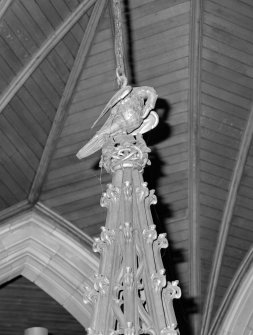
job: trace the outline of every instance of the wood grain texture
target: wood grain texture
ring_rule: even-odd
[[[37,286],[23,277],[21,276],[0,287],[0,294],[2,303],[0,311],[2,332],[7,335],[12,334],[14,330],[18,333],[23,331],[27,328],[37,326],[42,326],[46,328],[54,334],[69,334],[70,330],[73,334],[80,335],[84,333],[83,327],[53,299]],[[15,300],[15,305],[11,302]],[[15,319],[15,324],[13,323],[13,319]]]
[[[37,202],[40,194],[41,189],[53,151],[55,147],[56,140],[62,129],[65,119],[65,115],[69,106],[72,96],[75,87],[81,71],[84,65],[86,57],[88,53],[101,15],[102,15],[106,2],[105,0],[100,3],[97,2],[94,6],[87,28],[82,41],[79,48],[75,61],[71,70],[69,78],[64,89],[63,96],[60,101],[57,110],[54,122],[50,131],[44,151],[40,161],[40,164],[37,171],[28,197],[29,201],[33,203]]]
[[[201,188],[206,195],[200,198],[202,222],[201,227],[201,240],[206,241],[210,233],[208,222],[212,217],[213,223],[213,241],[218,256],[220,243],[216,243],[220,225],[226,215],[224,211],[224,202],[231,204],[227,198],[229,185],[231,184],[232,172],[235,168],[242,136],[248,120],[249,110],[253,92],[252,79],[250,74],[252,67],[252,38],[250,22],[250,11],[246,14],[246,7],[234,1],[233,6],[229,6],[227,1],[220,3],[216,0],[212,1],[204,1],[202,69],[201,73],[202,83],[202,93],[200,157],[201,173]],[[209,276],[211,263],[209,262],[210,256],[204,250],[205,241],[201,246],[202,254],[202,263],[206,265],[202,273],[202,296],[206,296],[206,306],[211,302],[210,296],[206,295],[207,279],[209,277],[209,288],[214,284],[215,280]],[[205,310],[203,321],[202,334],[207,334],[209,327],[206,323],[206,317],[211,318],[221,301],[222,291],[224,295],[225,287],[218,292],[219,297],[209,311]],[[215,183],[215,188],[210,188],[209,184]],[[223,200],[219,200],[222,194]],[[223,255],[220,254],[220,262]]]
[[[5,106],[7,105],[14,95],[22,86],[25,82],[31,75],[38,66],[44,59],[48,53],[52,50],[68,31],[80,18],[85,11],[93,4],[92,1],[85,1],[77,8],[75,12],[71,14],[69,18],[60,26],[56,32],[54,32],[48,40],[46,40],[42,48],[38,50],[36,54],[26,66],[22,71],[5,91],[4,95],[1,96],[0,101],[0,110],[2,111]],[[21,63],[15,54],[16,59],[12,61],[17,64]],[[32,1],[30,1],[31,6],[38,6]],[[21,68],[17,68],[15,72],[20,72]],[[39,11],[35,9],[36,13],[39,13]],[[45,18],[43,14],[41,16]],[[15,68],[14,64],[12,68]]]

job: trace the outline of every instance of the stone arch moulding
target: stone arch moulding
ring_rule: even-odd
[[[98,259],[93,253],[91,247],[91,239],[82,232],[76,229],[72,224],[49,211],[44,206],[38,206],[31,210],[9,219],[0,225],[0,285],[14,278],[19,275],[23,276],[34,283],[52,297],[75,317],[84,327],[88,327],[92,311],[92,306],[83,304],[83,287],[87,285],[91,286],[94,274],[98,269]]]
[[[229,289],[224,299],[221,307],[213,324],[209,335],[253,335],[253,247],[248,253],[237,273],[234,280]]]

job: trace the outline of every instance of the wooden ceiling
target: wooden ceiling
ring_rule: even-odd
[[[167,231],[171,249],[164,258],[171,279],[179,279],[184,295],[177,305],[177,315],[182,334],[214,335],[223,316],[224,308],[230,299],[231,286],[239,285],[238,272],[242,273],[253,242],[253,168],[253,111],[251,107],[253,88],[253,2],[248,0],[129,0],[124,2],[126,55],[130,81],[137,86],[147,85],[156,88],[159,98],[156,109],[160,117],[160,125],[144,137],[152,150],[151,158],[152,166],[146,169],[145,178],[156,191],[159,201],[153,213],[159,231]],[[100,152],[80,162],[74,155],[98,128],[90,131],[90,127],[116,89],[112,18],[109,0],[1,0],[0,6],[0,217],[2,221],[39,202],[60,215],[92,238],[100,233],[100,226],[104,224],[106,212],[99,205],[100,196],[111,177],[97,168]],[[7,329],[0,321],[2,334],[18,334]],[[5,324],[16,324],[20,321],[9,317]],[[0,288],[7,295],[13,284]],[[8,315],[0,306],[0,317]],[[18,306],[10,295],[13,307]]]

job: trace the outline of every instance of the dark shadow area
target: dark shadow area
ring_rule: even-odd
[[[170,205],[164,201],[164,198],[159,195],[158,188],[158,183],[160,178],[165,176],[164,172],[163,172],[165,164],[161,158],[155,146],[170,137],[172,130],[167,121],[169,117],[170,109],[170,105],[165,99],[159,98],[156,105],[156,111],[159,116],[159,123],[156,128],[144,135],[144,137],[148,147],[153,146],[151,153],[148,155],[152,165],[146,167],[144,171],[144,179],[148,184],[149,189],[154,189],[157,197],[157,203],[155,206],[151,206],[151,210],[154,223],[156,226],[158,234],[167,232],[166,221],[169,219],[173,219],[173,211]],[[193,335],[193,332],[191,328],[189,317],[192,314],[197,313],[197,306],[194,300],[190,298],[185,298],[184,293],[184,289],[182,286],[182,297],[179,299],[175,299],[173,303],[181,335]],[[166,270],[167,280],[172,281],[179,279],[179,275],[176,269],[178,264],[185,262],[185,253],[183,250],[174,248],[173,243],[167,235],[169,246],[167,249],[162,249],[162,258],[165,269]]]
[[[157,113],[159,117],[159,122],[157,126],[152,130],[144,134],[144,138],[148,146],[153,146],[159,143],[161,143],[167,139],[171,136],[171,128],[167,121],[168,120],[171,107],[167,100],[159,97],[158,98],[156,102],[155,110]],[[152,152],[152,156],[154,152],[154,150],[153,149]]]

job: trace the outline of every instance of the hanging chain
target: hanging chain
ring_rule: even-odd
[[[115,49],[116,63],[117,67],[116,68],[116,72],[117,80],[119,87],[122,87],[127,85],[127,78],[125,73],[124,58],[123,36],[122,31],[122,22],[121,7],[120,0],[113,0],[113,11],[115,27]]]

